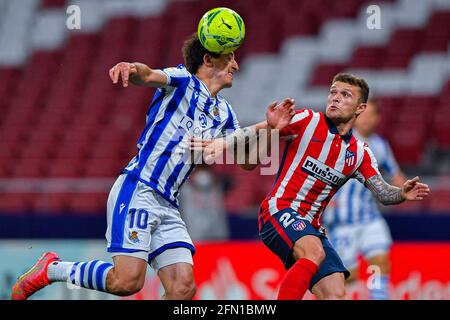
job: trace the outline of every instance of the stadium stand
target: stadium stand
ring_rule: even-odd
[[[0,188],[7,191],[1,193],[0,213],[23,212],[67,212],[104,214],[109,185],[90,192],[84,190],[62,191],[49,195],[45,185],[31,190],[15,191],[11,186],[14,181],[25,179],[88,179],[93,182],[106,178],[113,179],[134,154],[135,146],[153,90],[138,88],[123,88],[111,85],[106,71],[120,60],[142,61],[153,67],[172,66],[182,62],[180,47],[184,38],[195,30],[197,18],[209,8],[216,6],[230,6],[240,13],[246,22],[247,36],[242,48],[236,52],[242,66],[232,89],[224,93],[232,102],[243,126],[264,119],[265,107],[270,101],[288,96],[295,98],[298,104],[323,110],[328,86],[334,74],[341,71],[349,71],[366,77],[374,92],[381,99],[384,117],[378,130],[388,138],[400,163],[407,172],[423,172],[436,189],[425,204],[404,206],[404,210],[448,210],[450,195],[450,49],[450,1],[441,0],[425,1],[382,1],[382,30],[370,30],[366,26],[368,0],[325,1],[261,0],[233,1],[184,1],[142,0],[88,1],[40,0],[0,1],[0,142]],[[225,170],[234,180],[233,187],[227,195],[226,206],[231,213],[241,210],[252,212],[271,187],[274,176],[261,176],[256,172],[245,172],[231,166]],[[82,30],[65,29],[66,6],[77,3],[82,9]]]

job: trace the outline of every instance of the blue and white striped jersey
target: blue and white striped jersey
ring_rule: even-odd
[[[192,159],[188,141],[193,136],[208,139],[219,137],[240,128],[235,114],[228,102],[221,96],[212,97],[206,85],[194,75],[188,72],[183,64],[175,68],[167,68],[163,70],[168,79],[167,85],[157,90],[147,113],[146,124],[137,144],[138,152],[123,171],[137,177],[142,182],[148,185],[173,205],[178,207],[178,199],[179,189],[189,176],[197,163],[201,162],[201,153],[197,152],[196,157]]]
[[[330,202],[323,215],[323,224],[330,229],[339,224],[361,224],[375,219],[380,213],[378,206],[370,190],[365,187],[362,183],[355,179],[350,179],[335,195]],[[363,139],[354,129],[354,135],[359,139],[365,141],[373,152],[378,163],[380,170],[385,177],[389,179],[399,171],[399,167],[393,155],[391,148],[386,140],[376,134],[371,135],[368,139]]]

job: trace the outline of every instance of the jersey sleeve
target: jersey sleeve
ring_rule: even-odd
[[[167,79],[167,86],[172,87],[178,87],[180,86],[188,83],[190,79],[191,75],[183,65],[180,65],[176,67],[171,67],[160,70],[156,70],[166,75]]]
[[[355,174],[356,179],[362,183],[366,183],[364,182],[373,176],[381,174],[380,173],[378,169],[378,165],[375,157],[373,153],[367,145],[366,143],[364,146],[363,157],[362,161],[360,165],[356,171]]]
[[[382,163],[381,161],[379,165],[379,166],[382,171],[386,173],[391,177],[395,175],[400,171],[399,166],[388,143],[387,141],[383,140],[384,141],[385,151],[385,156]]]
[[[303,110],[297,110],[291,121],[289,125],[280,130],[280,135],[281,137],[286,136],[291,136],[300,133],[302,129],[307,121],[307,120],[311,114],[310,110],[306,109],[301,109]]]
[[[230,103],[226,103],[228,110],[228,117],[226,123],[222,129],[222,135],[224,135],[224,136],[233,132],[240,128],[240,125],[236,115],[234,111],[230,105],[228,104]]]

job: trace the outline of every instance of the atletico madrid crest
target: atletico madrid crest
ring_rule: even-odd
[[[353,165],[355,161],[355,153],[349,150],[346,150],[345,160],[345,164],[349,167]]]

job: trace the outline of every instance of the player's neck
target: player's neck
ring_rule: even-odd
[[[354,120],[352,120],[345,122],[341,122],[334,120],[328,118],[330,122],[334,125],[339,134],[339,135],[343,136],[348,134],[351,130],[353,126],[354,122]]]
[[[198,72],[196,75],[196,77],[204,83],[208,90],[212,98],[213,97],[214,99],[219,92],[222,88],[220,84],[214,81],[215,80],[211,77],[209,77],[202,72]]]
[[[341,123],[339,124],[335,124],[336,127],[339,133],[339,135],[344,136],[342,135],[347,135],[350,131],[351,130],[353,125],[349,123]]]

